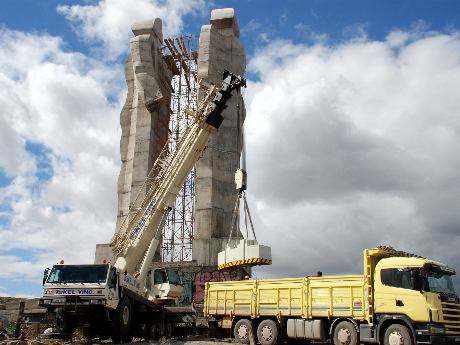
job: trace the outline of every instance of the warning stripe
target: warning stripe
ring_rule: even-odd
[[[250,259],[238,260],[226,263],[218,266],[218,270],[220,270],[231,267],[244,266],[264,265],[268,265],[272,264],[272,260],[271,259],[259,258],[252,258]]]

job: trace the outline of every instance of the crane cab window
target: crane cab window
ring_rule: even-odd
[[[154,284],[160,284],[167,283],[168,281],[166,273],[164,270],[155,270],[154,273]]]

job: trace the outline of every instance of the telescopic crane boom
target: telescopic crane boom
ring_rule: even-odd
[[[111,263],[118,269],[125,272],[133,277],[143,286],[151,263],[160,241],[161,231],[169,211],[173,207],[175,199],[187,176],[205,148],[211,135],[215,133],[223,121],[222,112],[228,99],[232,96],[232,91],[237,90],[246,83],[243,77],[237,76],[225,71],[223,75],[223,83],[220,89],[214,86],[208,88],[202,100],[193,114],[194,121],[181,138],[176,151],[170,157],[166,154],[160,155],[145,182],[146,193],[138,209],[131,218],[126,218],[122,225],[120,230],[114,237],[111,244],[114,254]],[[201,84],[199,88],[205,88]]]

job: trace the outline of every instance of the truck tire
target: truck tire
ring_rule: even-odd
[[[341,321],[334,327],[333,334],[333,345],[358,345],[358,335],[356,330],[354,326],[351,322],[345,321]]]
[[[384,345],[412,345],[413,343],[411,335],[409,330],[406,326],[399,324],[393,324],[388,327],[385,331],[384,338]]]
[[[253,325],[251,321],[247,319],[241,319],[236,322],[236,323],[234,327],[234,336],[238,343],[245,344],[249,344],[250,340],[250,335],[252,331],[253,333]]]
[[[259,325],[257,329],[257,339],[261,345],[274,345],[279,343],[281,338],[280,329],[278,322],[270,319],[264,319]]]
[[[132,307],[131,302],[129,298],[125,296],[120,302],[115,311],[112,320],[112,332],[116,339],[120,338],[120,340],[124,340],[123,338],[127,337],[131,332],[131,325],[133,316],[132,313]]]

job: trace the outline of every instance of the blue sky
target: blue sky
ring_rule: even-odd
[[[249,197],[262,238],[274,247],[274,266],[256,273],[262,276],[301,275],[321,269],[328,273],[359,272],[361,248],[381,244],[390,244],[447,262],[459,270],[460,220],[458,213],[460,181],[456,174],[460,144],[460,104],[454,91],[460,87],[460,3],[455,1],[265,1],[139,0],[128,6],[121,0],[75,1],[3,0],[0,5],[0,257],[7,269],[0,273],[0,295],[39,295],[42,269],[63,257],[72,262],[91,262],[95,244],[108,241],[114,229],[116,209],[116,180],[119,169],[119,114],[125,98],[123,63],[129,48],[130,23],[159,15],[163,18],[165,36],[186,33],[198,35],[201,25],[208,23],[211,8],[235,7],[247,56],[247,75],[250,81],[246,94],[248,162],[252,184]],[[306,259],[294,264],[283,254],[286,250]],[[286,244],[278,244],[279,229],[288,229]]]

